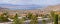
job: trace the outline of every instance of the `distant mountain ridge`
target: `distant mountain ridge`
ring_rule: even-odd
[[[6,8],[14,10],[15,9],[26,10],[32,10],[40,8],[44,7],[43,6],[37,5],[31,4],[33,5],[19,5],[7,4],[0,4],[0,7]]]
[[[44,9],[45,10],[47,10],[52,11],[50,10],[56,11],[60,11],[60,3],[59,5],[49,6]]]
[[[17,11],[20,14],[28,13],[28,12],[37,13],[37,14],[42,14],[43,13],[43,14],[49,13],[50,11],[54,10],[54,11],[60,11],[60,5],[48,6],[48,7],[46,7],[43,9],[42,10],[40,8],[35,9],[32,7],[33,9],[30,10],[28,9],[28,10],[20,10],[20,9],[17,9],[17,10],[9,10],[9,9],[5,9],[5,7],[0,7],[0,9],[1,11],[6,11],[7,10],[11,14],[12,12],[14,15]],[[12,6],[12,7],[16,7],[16,6]],[[24,7],[23,7],[24,8]],[[28,7],[29,8],[29,7]],[[33,9],[34,9],[34,10]]]

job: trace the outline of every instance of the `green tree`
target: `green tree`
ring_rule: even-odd
[[[42,23],[42,24],[46,24],[46,22],[43,18]]]
[[[50,16],[49,16],[52,22],[52,24],[53,24],[54,19],[55,11],[51,11],[50,14]]]
[[[31,19],[32,15],[32,13],[28,13],[27,17],[29,18],[27,19]]]
[[[38,21],[37,16],[33,15],[32,15],[30,24],[38,24]]]
[[[51,17],[54,17],[55,13],[55,11],[51,11],[50,13]]]
[[[7,13],[3,13],[0,17],[0,21],[3,22],[9,21],[8,18],[8,17]]]
[[[51,18],[52,22],[54,21],[54,24],[58,24],[58,14],[55,14],[55,11],[51,11],[50,15],[51,13]],[[53,24],[53,23],[52,23],[52,24]]]
[[[24,24],[23,20],[24,22],[24,19],[19,19],[17,14],[16,14],[13,21],[13,24]]]
[[[54,24],[58,24],[58,16],[59,15],[55,14],[54,19]]]
[[[45,17],[44,16],[42,17],[43,21],[42,19],[42,24],[46,24],[46,20],[44,19]]]
[[[19,21],[17,13],[14,17],[13,24],[20,24]]]

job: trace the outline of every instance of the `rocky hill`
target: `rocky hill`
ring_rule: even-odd
[[[10,13],[8,14],[15,14],[17,12],[20,16],[22,14],[26,14],[30,12],[36,14],[44,14],[48,13],[53,10],[54,11],[60,11],[60,5],[56,5],[52,6],[49,6],[43,9],[31,10],[22,10],[16,9],[18,10],[12,10],[5,8],[0,7],[0,12],[3,12],[1,11],[5,12],[6,11]]]
[[[49,11],[53,10],[54,11],[60,11],[60,5],[55,5],[53,6],[49,6],[44,9],[44,10]]]

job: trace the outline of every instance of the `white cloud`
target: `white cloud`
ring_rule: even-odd
[[[43,5],[47,5],[58,4],[60,3],[60,0],[0,0],[0,4],[3,3],[14,4],[18,4],[22,5],[33,4]]]

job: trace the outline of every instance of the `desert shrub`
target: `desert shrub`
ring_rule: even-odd
[[[24,22],[24,19],[20,19],[18,18],[18,14],[15,15],[15,16],[12,24],[24,24],[23,20]]]
[[[38,24],[38,20],[36,16],[34,15],[32,15],[30,24]]]
[[[9,21],[8,18],[8,17],[7,13],[3,13],[0,17],[0,21],[3,22]]]

